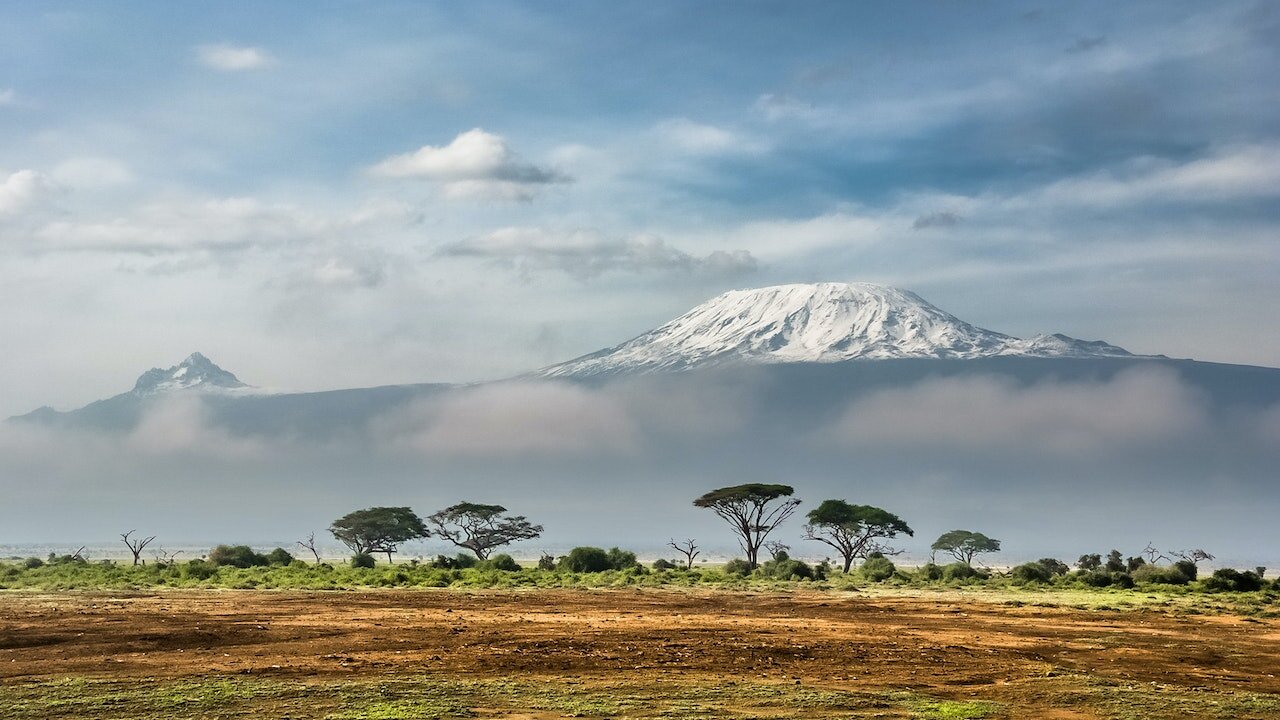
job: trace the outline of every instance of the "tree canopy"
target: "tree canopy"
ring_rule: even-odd
[[[769,533],[793,514],[801,500],[789,497],[795,492],[789,485],[752,483],[712,490],[693,501],[696,507],[709,508],[732,526],[752,570],[758,567],[759,551]]]
[[[972,565],[972,560],[975,555],[1000,551],[1000,541],[986,536],[979,532],[963,530],[953,530],[943,534],[932,544],[931,548],[936,551],[944,551],[949,553],[958,561],[968,565]]]
[[[849,572],[854,558],[865,558],[872,552],[892,551],[879,541],[890,539],[900,534],[913,536],[913,531],[900,517],[881,508],[867,505],[855,505],[843,500],[830,499],[824,501],[807,515],[808,523],[805,527],[805,538],[825,543],[835,549],[842,556],[844,572]]]
[[[428,536],[428,532],[421,518],[408,507],[374,507],[350,513],[334,521],[329,529],[335,538],[342,542],[357,555],[379,552],[386,553],[390,562],[391,556],[403,542]]]
[[[464,501],[434,513],[426,519],[432,526],[430,533],[471,551],[481,560],[487,559],[493,549],[516,541],[539,537],[543,530],[542,526],[531,523],[523,516],[506,516],[507,509],[503,506],[473,503]]]

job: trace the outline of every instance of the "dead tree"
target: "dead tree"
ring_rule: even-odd
[[[1157,564],[1160,560],[1168,561],[1170,559],[1154,547],[1152,543],[1149,542],[1145,549],[1142,551],[1142,555],[1145,556],[1147,563],[1153,565]]]
[[[1213,555],[1202,549],[1195,549],[1190,551],[1171,551],[1171,554],[1183,561],[1187,561],[1196,564],[1201,561],[1216,559]]]
[[[309,550],[314,555],[316,564],[321,563],[321,558],[316,547],[314,532],[311,532],[305,540],[301,540],[296,543],[303,548]]]
[[[137,566],[146,562],[141,559],[141,554],[148,544],[155,540],[155,536],[151,536],[144,538],[130,538],[136,530],[132,530],[128,532],[121,534],[122,540],[131,551],[133,558],[133,565]]]
[[[682,542],[678,542],[673,539],[667,545],[686,557],[686,570],[691,570],[695,559],[700,553],[695,543],[695,539],[689,539]]]
[[[183,552],[181,550],[170,552],[161,547],[154,552],[154,556],[156,564],[162,566],[174,565],[177,561],[177,556]]]

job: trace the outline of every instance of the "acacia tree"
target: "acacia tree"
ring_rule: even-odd
[[[390,563],[392,555],[403,542],[428,536],[428,532],[421,519],[409,507],[374,507],[350,513],[334,521],[329,529],[332,534],[356,554],[386,553]]]
[[[979,532],[963,530],[953,530],[942,534],[930,547],[935,551],[941,550],[949,553],[958,561],[970,566],[975,555],[1000,551],[1000,541],[990,538]]]
[[[825,543],[835,549],[843,559],[843,571],[848,574],[855,558],[866,558],[868,554],[874,551],[884,552],[891,549],[882,545],[879,541],[895,538],[899,533],[913,537],[913,531],[903,520],[894,514],[877,507],[865,505],[854,505],[842,500],[831,499],[824,501],[807,515],[809,522],[805,527],[805,538]]]
[[[141,555],[147,545],[155,540],[155,536],[151,536],[143,538],[135,538],[131,537],[136,530],[132,530],[121,535],[123,541],[132,553],[134,566],[146,563],[141,560]]]
[[[430,534],[446,539],[457,546],[470,550],[481,560],[487,559],[493,549],[516,541],[537,538],[543,532],[543,527],[529,522],[524,516],[506,516],[507,509],[500,505],[489,505],[466,502],[461,502],[432,514],[426,519],[432,526]]]
[[[758,567],[759,551],[769,533],[793,514],[800,501],[791,497],[795,490],[788,485],[752,483],[713,490],[694,500],[693,504],[698,507],[711,509],[732,526],[751,569]]]

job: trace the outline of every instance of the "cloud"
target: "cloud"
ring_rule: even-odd
[[[330,257],[313,270],[312,276],[316,283],[327,286],[348,287],[376,287],[385,280],[385,270],[380,264],[369,262],[360,262],[344,258]]]
[[[1108,40],[1105,36],[1080,37],[1065,50],[1069,53],[1078,53],[1087,52],[1101,47],[1107,44]]]
[[[372,175],[387,178],[417,178],[438,182],[447,198],[480,198],[529,201],[541,186],[554,183],[568,182],[569,178],[553,170],[521,162],[502,137],[477,128],[460,134],[446,146],[424,146],[413,152],[390,157],[373,166],[369,171]]]
[[[685,118],[678,118],[661,122],[655,126],[654,131],[663,143],[683,153],[694,155],[713,155],[737,153],[754,153],[763,149],[763,145],[758,141],[747,138],[739,134],[719,127],[695,122]]]
[[[698,257],[666,244],[661,238],[643,234],[613,239],[589,230],[555,232],[541,228],[509,227],[446,246],[440,253],[445,256],[482,258],[517,268],[522,272],[559,271],[583,280],[609,272],[696,272],[727,276],[747,274],[757,270],[756,259],[746,250],[717,251]]]
[[[0,106],[7,106],[16,105],[18,101],[16,92],[10,88],[3,89],[0,89]]]
[[[52,183],[42,174],[30,169],[24,169],[12,173],[0,181],[0,216],[16,214],[31,206],[52,189]]]
[[[51,177],[61,185],[71,188],[102,188],[130,184],[135,178],[130,168],[124,163],[114,159],[95,157],[80,157],[61,161],[51,172]]]
[[[934,227],[951,227],[957,225],[961,218],[955,213],[947,211],[939,211],[919,216],[912,222],[912,229],[924,229]]]
[[[481,386],[456,392],[439,402],[423,401],[406,412],[378,422],[375,431],[388,439],[393,446],[439,456],[488,457],[591,456],[635,452],[640,442],[639,431],[618,398],[566,383],[544,382],[509,382]]]
[[[237,72],[261,69],[269,66],[274,63],[274,58],[260,48],[225,44],[207,44],[196,47],[196,54],[200,63],[212,69],[227,72]]]
[[[1006,453],[1062,455],[1097,454],[1137,447],[1158,447],[1194,437],[1208,426],[1208,413],[1199,394],[1182,382],[1176,373],[1162,368],[1125,370],[1107,382],[1043,382],[1024,387],[1007,378],[988,376],[927,380],[910,387],[884,390],[852,403],[832,429],[820,432],[823,440],[853,448],[891,448],[922,451],[949,448],[959,452],[998,451]]]

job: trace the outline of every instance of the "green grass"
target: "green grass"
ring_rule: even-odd
[[[99,718],[103,720],[165,720],[269,717],[320,718],[327,720],[432,720],[448,718],[493,717],[517,711],[549,717],[613,718],[769,718],[773,719],[890,717],[938,720],[976,720],[997,714],[1000,706],[987,702],[953,702],[916,694],[819,690],[791,684],[764,683],[712,684],[659,682],[641,687],[618,682],[593,684],[571,681],[464,680],[430,677],[295,683],[286,680],[238,678],[171,681],[120,681],[73,679],[0,686],[0,718],[7,720],[53,720],[61,718]]]

